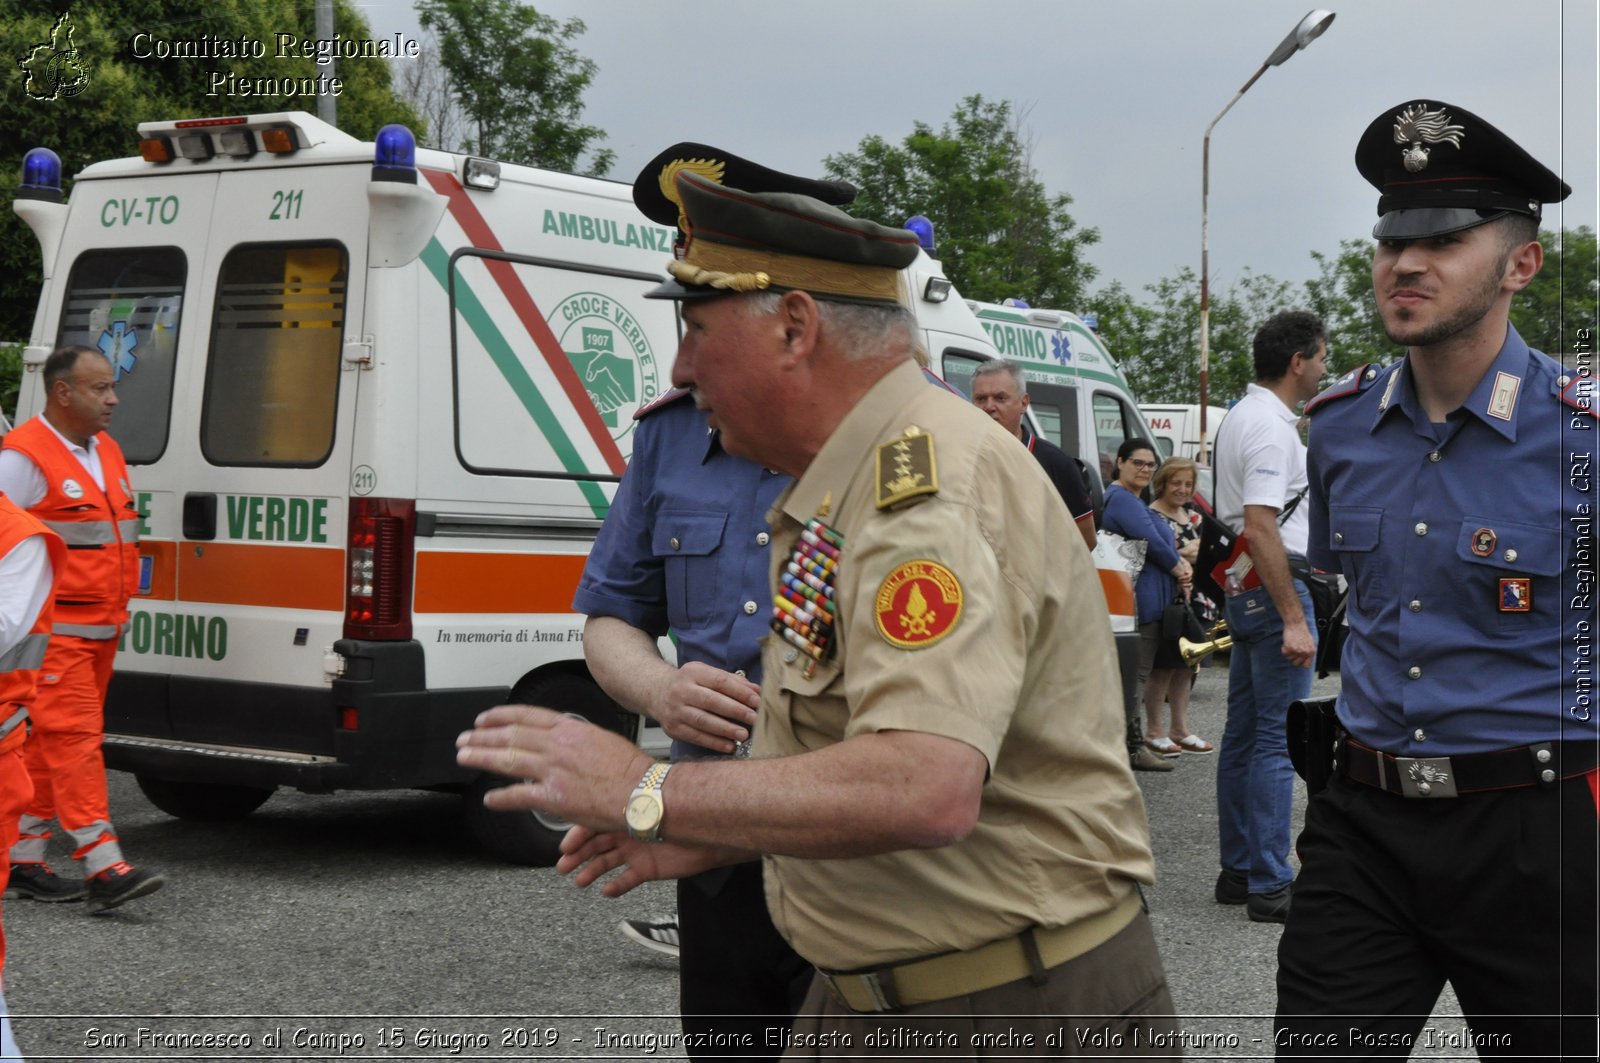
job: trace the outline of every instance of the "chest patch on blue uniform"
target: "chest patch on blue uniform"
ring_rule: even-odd
[[[1503,613],[1511,613],[1530,612],[1532,607],[1531,592],[1531,580],[1527,578],[1500,578],[1499,583],[1499,611]]]
[[[906,427],[903,435],[879,446],[876,455],[876,505],[879,510],[888,509],[938,493],[938,488],[933,436],[914,425]]]

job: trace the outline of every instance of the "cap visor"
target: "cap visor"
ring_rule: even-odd
[[[1505,215],[1507,211],[1482,211],[1472,208],[1433,207],[1394,210],[1382,216],[1372,231],[1373,238],[1384,240],[1409,240],[1452,233],[1481,225]]]
[[[708,286],[685,286],[675,279],[668,279],[644,294],[644,298],[682,301],[724,297],[740,294],[739,292]]]

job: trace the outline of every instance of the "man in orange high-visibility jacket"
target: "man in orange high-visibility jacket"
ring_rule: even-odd
[[[0,845],[8,848],[18,840],[18,819],[34,793],[22,750],[27,737],[28,706],[33,702],[38,670],[43,662],[52,619],[54,576],[64,568],[66,549],[59,538],[0,493]],[[21,1058],[12,1036],[0,979],[0,1058]],[[0,973],[5,965],[5,934],[0,925]],[[6,865],[0,863],[0,888],[6,881]]]
[[[105,431],[117,402],[113,367],[98,349],[69,345],[52,352],[41,370],[46,394],[44,413],[8,432],[0,448],[0,489],[65,540],[68,560],[57,579],[54,620],[31,714],[33,733],[25,754],[35,793],[19,823],[20,838],[11,849],[8,896],[53,901],[87,898],[89,912],[100,912],[161,888],[163,876],[126,863],[110,822],[103,755],[104,706],[119,635],[128,618],[127,604],[138,583],[138,521],[121,449]],[[82,885],[61,879],[44,862],[52,818],[71,836],[86,874]]]

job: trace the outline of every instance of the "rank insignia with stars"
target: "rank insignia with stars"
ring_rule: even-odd
[[[874,608],[877,628],[882,636],[893,645],[909,649],[919,649],[939,641],[952,631],[960,617],[964,602],[962,589],[958,579],[947,567],[930,560],[915,560],[901,564],[886,576],[875,595]]]
[[[933,436],[914,425],[909,425],[901,436],[878,447],[876,457],[876,507],[881,510],[892,508],[912,500],[937,493],[938,488]]]

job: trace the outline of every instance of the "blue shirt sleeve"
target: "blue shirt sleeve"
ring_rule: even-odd
[[[660,421],[653,417],[639,423],[633,453],[610,510],[590,551],[573,603],[573,610],[586,615],[615,617],[657,638],[666,634],[669,624],[664,562],[650,547],[655,518],[653,483],[659,461],[658,450],[662,436]]]
[[[1156,564],[1161,572],[1170,572],[1180,561],[1169,526],[1130,492],[1116,484],[1106,491],[1103,526],[1106,530],[1131,538],[1145,540],[1148,544],[1146,565]]]

